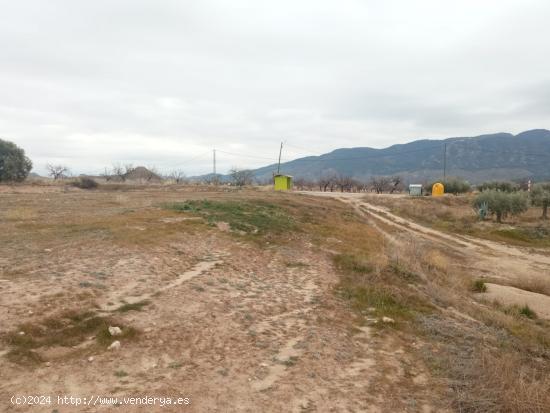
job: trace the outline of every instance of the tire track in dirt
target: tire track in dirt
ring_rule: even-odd
[[[545,255],[534,249],[524,249],[488,240],[484,240],[464,235],[453,235],[429,228],[393,214],[384,208],[373,205],[364,200],[363,194],[350,194],[332,193],[328,195],[313,193],[313,195],[328,196],[338,199],[351,205],[356,211],[360,211],[378,221],[395,228],[402,232],[406,232],[451,249],[455,252],[466,257],[475,263],[474,269],[482,269],[483,274],[511,281],[526,277],[541,278],[548,282],[550,275],[550,256]],[[391,234],[378,227],[385,235],[396,240]]]
[[[134,284],[128,286],[121,291],[117,291],[113,294],[106,297],[107,304],[101,307],[100,312],[113,312],[122,305],[127,304],[134,304],[150,300],[158,294],[177,287],[183,283],[208,272],[215,267],[223,263],[223,259],[227,254],[223,252],[216,252],[203,258],[196,264],[186,271],[177,276],[174,280],[159,287],[158,289],[139,294],[132,293],[136,285]]]
[[[329,195],[350,205],[361,215],[370,217],[370,223],[383,233],[388,240],[398,246],[407,241],[403,241],[372,221],[377,221],[400,231],[433,243],[438,246],[442,246],[463,258],[463,266],[474,276],[499,280],[504,284],[539,282],[546,283],[550,282],[550,256],[545,255],[546,251],[529,248],[517,247],[464,235],[458,235],[446,233],[423,226],[412,221],[393,214],[385,208],[373,205],[364,200],[362,194],[333,194]],[[521,289],[522,294],[518,294],[514,291],[519,289],[505,285],[488,284],[489,292],[479,296],[489,299],[498,299],[510,305],[515,304],[532,306],[536,313],[546,318],[550,311],[550,297]]]

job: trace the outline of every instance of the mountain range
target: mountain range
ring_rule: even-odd
[[[318,156],[311,156],[297,159],[281,164],[281,173],[304,179],[316,180],[324,175],[337,174],[348,176],[361,180],[367,180],[374,176],[401,175],[406,182],[420,182],[441,179],[445,171],[447,177],[453,176],[463,178],[473,183],[491,180],[517,180],[524,179],[545,180],[550,179],[550,131],[545,129],[534,129],[517,134],[503,133],[490,134],[473,137],[456,137],[438,140],[422,139],[381,149],[366,147],[343,148]],[[269,181],[277,170],[277,164],[273,164],[253,170],[255,178],[260,181]]]

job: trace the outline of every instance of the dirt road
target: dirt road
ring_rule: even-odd
[[[399,238],[399,234],[408,234],[429,241],[445,248],[461,258],[461,264],[474,277],[498,280],[505,285],[488,284],[487,299],[499,299],[505,304],[528,305],[538,314],[544,318],[550,319],[550,297],[524,290],[519,295],[517,288],[510,287],[506,284],[522,285],[537,284],[550,284],[550,256],[547,251],[512,246],[497,242],[476,238],[469,236],[447,233],[432,229],[391,213],[388,209],[369,203],[364,194],[328,192],[305,192],[305,194],[336,198],[352,205],[356,211],[364,216],[394,243],[402,242]],[[387,230],[388,226],[392,231]]]

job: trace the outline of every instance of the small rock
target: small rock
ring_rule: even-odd
[[[24,331],[20,331],[18,334],[22,336],[26,334],[25,333]]]
[[[46,367],[50,367],[51,365],[51,363],[50,362],[46,362],[45,365]]]
[[[108,348],[108,350],[116,350],[120,349],[121,345],[120,341],[116,340],[118,341],[114,341]]]
[[[122,334],[122,332],[120,328],[115,326],[116,327],[110,326],[109,325],[108,330],[111,336],[117,336]]]
[[[44,252],[48,252],[46,253],[52,252],[52,249],[46,248],[48,249],[44,249]]]
[[[395,320],[392,318],[384,316],[382,319],[383,322],[386,323],[395,323]]]
[[[268,367],[268,364],[266,363],[261,363],[260,366],[263,367]]]
[[[94,361],[94,357],[90,356],[92,357],[90,357],[86,360],[88,360],[88,362],[93,362]]]
[[[28,312],[29,315],[32,315],[33,313],[32,309],[31,311],[30,309]]]
[[[148,327],[143,330],[145,331],[143,332],[148,333],[152,331],[152,328]]]

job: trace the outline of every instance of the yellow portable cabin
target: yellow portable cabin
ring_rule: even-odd
[[[433,184],[432,189],[432,196],[436,197],[437,196],[443,196],[444,194],[444,186],[443,184],[438,182],[438,183]]]
[[[276,191],[280,191],[291,190],[292,188],[292,176],[284,175],[280,175],[280,174],[274,176],[274,188]]]

